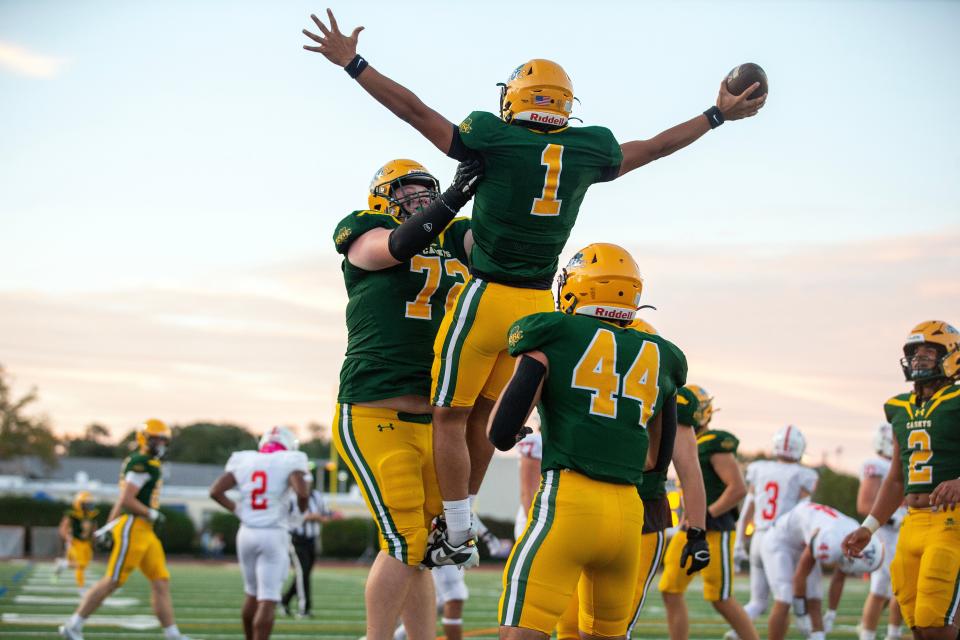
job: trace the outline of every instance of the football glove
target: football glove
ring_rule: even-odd
[[[483,174],[483,164],[481,158],[475,158],[459,163],[452,183],[440,196],[445,204],[453,211],[459,211],[470,199],[475,194],[477,186]]]
[[[160,511],[156,509],[151,508],[149,511],[149,519],[152,524],[156,527],[163,524],[166,519],[165,515]]]
[[[111,531],[106,531],[95,537],[94,541],[94,545],[97,550],[106,553],[112,551],[114,541],[113,536]]]
[[[708,544],[706,540],[706,532],[702,529],[695,527],[690,527],[687,531],[687,540],[682,551],[680,562],[681,568],[685,568],[689,558],[691,561],[690,566],[687,570],[687,575],[691,575],[707,567],[710,561],[710,553]]]

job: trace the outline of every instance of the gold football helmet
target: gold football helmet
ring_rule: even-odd
[[[565,313],[591,316],[607,320],[622,321],[628,323],[634,321],[643,287],[643,281],[638,267],[629,252],[617,245],[606,243],[594,243],[577,252],[558,276],[558,309]]]
[[[696,423],[695,428],[698,432],[706,428],[709,424],[714,410],[712,404],[713,397],[709,395],[706,389],[698,385],[689,384],[684,387],[692,392],[696,397],[698,401],[698,408],[694,415],[694,419]]]
[[[650,324],[644,320],[640,318],[635,318],[632,323],[629,324],[628,327],[644,333],[655,335],[659,335],[655,328]]]
[[[427,197],[432,201],[438,197],[440,190],[439,182],[424,166],[412,160],[406,159],[396,159],[388,162],[377,171],[369,186],[368,206],[370,210],[386,213],[402,220],[410,215],[403,206],[408,201],[420,197]],[[394,193],[397,188],[412,184],[422,185],[428,189],[428,194],[396,198]]]
[[[567,126],[572,111],[574,96],[572,83],[569,77],[559,64],[546,59],[534,59],[521,65],[515,69],[505,84],[501,84],[500,115],[505,122],[521,121],[527,124],[547,129],[561,128]]]
[[[73,502],[73,507],[76,512],[87,512],[91,511],[93,499],[89,491],[79,491],[75,496]]]
[[[172,437],[172,433],[169,427],[162,421],[158,419],[148,419],[137,428],[136,435],[136,442],[140,453],[147,455],[151,455],[162,458],[166,452],[166,448]]]
[[[960,372],[960,333],[952,326],[942,321],[933,320],[922,322],[915,326],[906,340],[903,347],[904,356],[901,360],[901,366],[907,381],[922,381],[931,380],[943,377],[949,379],[956,378]],[[938,352],[938,358],[933,368],[915,369],[912,363],[914,353],[917,347],[922,344],[934,346]]]

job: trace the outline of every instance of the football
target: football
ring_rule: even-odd
[[[754,63],[745,63],[736,67],[730,71],[726,79],[726,85],[728,90],[735,95],[739,95],[755,82],[760,82],[760,85],[747,99],[755,99],[767,93],[768,91],[768,83],[766,74],[760,66]]]

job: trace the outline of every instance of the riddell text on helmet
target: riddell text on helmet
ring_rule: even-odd
[[[531,122],[535,122],[552,125],[562,125],[566,124],[566,119],[556,115],[550,114],[542,114],[534,112],[529,114],[529,119]]]
[[[578,308],[576,312],[583,315],[590,315],[599,318],[618,320],[633,320],[635,316],[635,312],[631,310],[620,308],[610,308],[597,305],[589,305]]]

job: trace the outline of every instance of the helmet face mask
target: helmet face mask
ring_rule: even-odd
[[[368,201],[368,209],[391,215],[400,220],[404,220],[424,207],[426,203],[433,202],[440,194],[440,185],[436,178],[427,171],[425,167],[412,160],[398,159],[389,162],[379,169],[370,183]],[[422,188],[410,189],[415,185]]]
[[[73,502],[73,506],[76,511],[85,512],[92,511],[93,503],[92,495],[86,491],[81,491],[76,494]]]
[[[900,362],[906,381],[922,383],[943,379],[954,379],[960,375],[960,333],[955,328],[943,321],[927,321],[916,325],[902,347],[904,355]]]
[[[173,433],[165,423],[157,419],[147,419],[138,429],[136,433],[136,440],[140,453],[162,459],[166,454]]]
[[[699,433],[706,429],[712,419],[712,415],[714,411],[712,404],[713,397],[702,386],[691,384],[687,384],[686,388],[695,394],[698,401],[698,408],[694,415],[695,426],[695,431]]]

